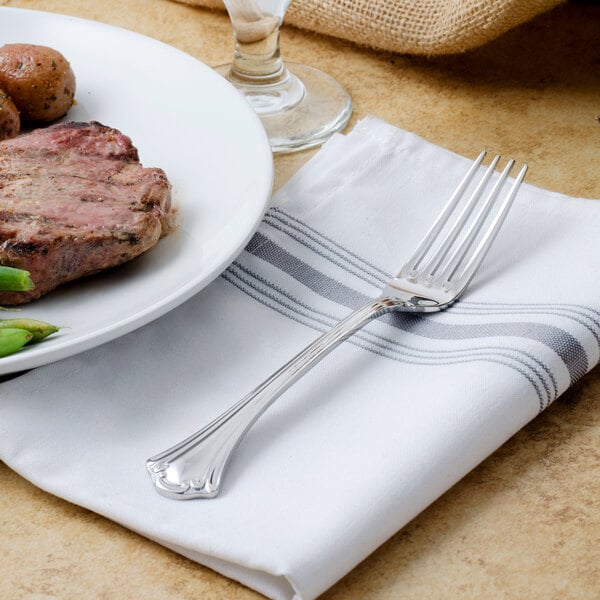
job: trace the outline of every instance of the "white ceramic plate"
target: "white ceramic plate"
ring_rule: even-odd
[[[142,257],[114,270],[64,287],[22,308],[18,316],[36,318],[64,326],[64,330],[41,343],[0,359],[0,374],[12,373],[58,360],[114,339],[166,313],[202,289],[228,266],[253,234],[267,207],[272,187],[273,167],[271,151],[259,119],[234,88],[207,66],[192,57],[158,41],[125,30],[82,19],[36,11],[0,8],[0,40],[4,43],[33,43],[56,48],[69,60],[77,78],[76,104],[66,117],[71,120],[95,120],[117,128],[130,137],[138,148],[143,166],[164,168],[173,186],[173,198],[179,212],[179,228]]]

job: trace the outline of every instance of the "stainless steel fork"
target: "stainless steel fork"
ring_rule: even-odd
[[[527,170],[526,165],[521,169],[508,192],[500,200],[500,193],[514,164],[511,159],[498,177],[492,178],[500,156],[496,156],[477,182],[476,175],[486,154],[484,150],[475,161],[422,241],[398,274],[385,285],[380,296],[362,306],[317,339],[241,400],[208,425],[171,448],[148,459],[146,467],[159,494],[175,499],[210,498],[218,495],[225,469],[233,452],[249,429],[281,394],[337,346],[373,319],[392,311],[431,312],[446,309],[462,294],[482,262],[503,223]]]

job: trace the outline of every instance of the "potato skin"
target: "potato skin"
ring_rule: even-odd
[[[8,95],[0,89],[0,140],[8,139],[16,136],[20,130],[20,118],[18,110]]]
[[[48,47],[29,44],[8,44],[0,47],[0,86],[10,97],[19,111],[21,120],[25,122],[48,122],[62,117],[73,104],[76,83],[74,74],[68,62],[60,52]]]

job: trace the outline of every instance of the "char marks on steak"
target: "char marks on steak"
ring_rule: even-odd
[[[140,164],[137,150],[129,138],[117,130],[95,122],[84,123],[66,122],[33,131],[0,143],[0,264],[28,270],[36,287],[32,292],[0,292],[0,305],[22,304],[49,292],[61,284],[126,262],[154,246],[160,238],[168,232],[171,206],[170,185],[164,172],[158,168],[145,168]]]

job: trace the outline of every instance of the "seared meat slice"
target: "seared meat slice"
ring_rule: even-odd
[[[116,130],[96,122],[85,123],[67,122],[40,129],[0,142],[0,264],[28,270],[36,287],[32,292],[0,292],[0,305],[21,304],[37,298],[64,283],[128,261],[154,246],[168,230],[171,210],[170,185],[164,172],[158,168],[145,168],[140,164],[137,150],[129,138]]]

